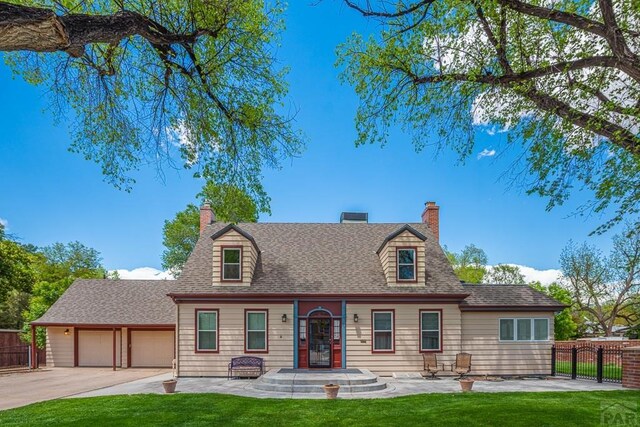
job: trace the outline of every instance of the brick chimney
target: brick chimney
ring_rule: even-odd
[[[422,222],[427,224],[430,229],[438,242],[439,242],[439,206],[437,206],[435,202],[425,202],[425,208],[422,214]]]
[[[211,207],[209,202],[205,202],[200,209],[200,234],[202,234],[206,227],[211,224],[215,222],[215,215]]]

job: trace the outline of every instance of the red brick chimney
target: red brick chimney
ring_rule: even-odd
[[[214,222],[215,222],[215,215],[209,203],[205,202],[200,209],[200,234],[202,234],[206,227]]]
[[[439,206],[437,206],[435,202],[425,202],[425,208],[422,214],[422,222],[427,224],[430,229],[438,242],[439,242]]]

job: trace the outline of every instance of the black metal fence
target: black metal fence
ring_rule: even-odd
[[[611,382],[620,383],[622,380],[622,355],[623,347],[619,345],[596,346],[588,344],[583,345],[561,346],[552,346],[552,375],[559,376],[566,376],[572,379],[584,379],[595,380],[600,383],[605,382]]]

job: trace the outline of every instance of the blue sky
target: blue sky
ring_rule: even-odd
[[[502,135],[480,134],[475,154],[462,166],[452,153],[415,152],[407,137],[396,131],[386,147],[374,146],[354,147],[355,133],[353,119],[358,102],[351,88],[340,84],[335,63],[335,47],[354,31],[367,31],[376,28],[338,2],[326,1],[316,6],[296,1],[291,4],[287,14],[287,26],[278,55],[282,64],[291,66],[289,102],[298,109],[297,126],[305,133],[308,143],[302,156],[284,163],[282,169],[265,171],[264,184],[272,200],[272,216],[261,216],[260,221],[285,222],[336,222],[341,211],[367,211],[371,222],[418,222],[425,201],[434,200],[441,206],[441,242],[454,251],[471,242],[487,251],[490,264],[513,263],[544,269],[556,268],[560,252],[569,240],[588,240],[608,252],[611,235],[587,237],[602,219],[598,217],[584,218],[570,215],[587,195],[576,195],[567,206],[549,212],[545,211],[546,200],[524,194],[524,190],[501,177],[510,167],[516,152],[500,153]],[[162,179],[153,166],[143,168],[135,176],[137,183],[130,193],[117,190],[104,182],[98,166],[68,151],[71,130],[65,122],[56,125],[50,112],[45,88],[35,87],[13,78],[5,65],[0,68],[0,219],[8,221],[9,232],[26,242],[40,245],[77,240],[100,251],[107,269],[131,269],[144,266],[161,268],[162,224],[193,200],[202,185],[187,172],[166,169]],[[498,150],[496,156],[477,158],[483,149]]]

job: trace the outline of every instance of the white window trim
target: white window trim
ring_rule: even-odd
[[[373,310],[372,313],[372,323],[371,327],[372,333],[372,352],[379,353],[384,353],[395,352],[395,326],[394,311],[388,310]],[[391,348],[377,349],[375,346],[376,342],[375,341],[376,332],[391,332]],[[391,319],[391,330],[385,330],[375,329],[375,316],[378,314],[389,314]]]
[[[547,342],[551,341],[551,321],[549,318],[541,317],[526,318],[518,317],[511,317],[507,318],[499,318],[498,323],[498,338],[500,343],[511,343],[534,342]],[[514,340],[504,340],[500,338],[500,324],[502,320],[514,320]],[[517,337],[517,323],[521,320],[530,320],[531,324],[531,339],[525,340],[519,340]],[[535,337],[535,320],[547,320],[547,338],[542,340],[538,340],[534,339]]]
[[[397,247],[396,250],[396,257],[397,265],[396,278],[398,282],[413,282],[417,281],[417,252],[415,248],[407,247]],[[407,266],[412,264],[413,270],[413,279],[400,279],[400,266]],[[413,263],[400,263],[400,259],[399,252],[402,251],[413,251]]]
[[[419,336],[420,342],[419,341],[420,348],[420,352],[438,352],[442,351],[442,332],[440,329],[442,324],[441,315],[441,311],[427,310],[420,310],[420,338]],[[423,338],[422,333],[425,332],[434,332],[434,331],[438,332],[438,343],[439,345],[437,349],[427,349],[423,348]],[[438,315],[438,329],[435,330],[431,329],[423,329],[423,323],[422,314],[425,313],[434,313]]]
[[[246,345],[245,352],[264,352],[268,351],[268,332],[267,334],[268,326],[268,311],[262,310],[247,310],[245,313],[245,323],[246,327],[245,336],[245,341]],[[249,332],[263,332],[265,337],[264,342],[265,344],[263,348],[249,348]],[[265,329],[249,329],[249,314],[254,314],[256,313],[263,314],[265,319]]]
[[[243,251],[243,247],[226,247],[222,249],[222,264],[221,281],[242,281],[242,271]],[[239,251],[239,263],[225,263],[225,251]],[[239,277],[237,278],[226,278],[225,273],[226,269],[225,268],[227,265],[232,266],[238,265]]]
[[[197,310],[197,325],[196,332],[197,348],[196,346],[197,351],[206,352],[218,352],[219,324],[219,312],[216,310]],[[199,318],[201,313],[211,313],[215,314],[216,322],[216,329],[200,329],[200,323]],[[215,348],[211,349],[209,348],[201,348],[200,345],[201,343],[199,334],[202,332],[215,332]]]

